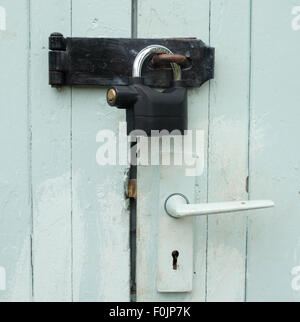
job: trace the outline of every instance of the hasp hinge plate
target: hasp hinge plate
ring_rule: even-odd
[[[64,38],[60,33],[52,33],[49,39],[49,84],[53,86],[92,85],[99,86],[128,85],[131,78],[133,62],[139,51],[148,46],[155,44],[162,45],[170,49],[175,54],[187,56],[186,62],[181,66],[182,70],[182,79],[185,87],[199,87],[214,76],[214,48],[207,46],[200,40],[193,38],[153,39],[109,38]],[[144,64],[143,71],[143,75],[146,85],[154,87],[169,87],[172,80],[172,71],[170,66],[167,62],[158,66],[154,66],[150,60]]]

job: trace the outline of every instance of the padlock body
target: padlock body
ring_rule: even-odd
[[[175,86],[160,92],[142,84],[135,84],[131,87],[134,87],[137,93],[135,102],[131,107],[127,108],[126,112],[128,135],[137,130],[142,130],[141,136],[145,132],[147,136],[156,135],[158,131],[163,133],[158,133],[158,135],[165,135],[168,133],[163,130],[167,130],[169,133],[176,134],[183,134],[187,127],[188,118],[187,115],[187,92],[186,88],[179,86]]]

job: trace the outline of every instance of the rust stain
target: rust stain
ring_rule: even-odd
[[[137,180],[135,179],[131,179],[129,180],[128,191],[128,197],[131,198],[132,198],[136,199],[137,193]]]
[[[158,55],[154,55],[151,61],[152,64],[155,65],[160,66],[165,64],[166,63],[176,63],[182,65],[184,65],[187,61],[187,57],[183,55],[175,54],[156,54]]]
[[[13,39],[17,37],[17,33],[16,32],[8,31],[4,31],[3,34],[3,38],[6,39]]]

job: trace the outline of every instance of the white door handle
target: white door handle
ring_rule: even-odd
[[[190,204],[188,200],[184,195],[180,194],[173,194],[168,197],[165,203],[165,210],[167,213],[169,215],[176,218],[180,218],[188,216],[197,216],[217,214],[223,213],[227,213],[257,209],[273,207],[275,202],[269,200],[237,201],[224,202],[210,203]]]
[[[186,176],[186,167],[176,166],[161,166],[156,173],[157,177],[160,181],[159,194],[159,204],[157,214],[158,218],[157,245],[157,291],[161,293],[168,293],[172,292],[177,293],[190,292],[193,290],[194,270],[194,250],[195,216],[202,216],[214,214],[231,213],[242,211],[247,214],[246,210],[273,207],[274,205],[273,201],[264,200],[252,201],[234,201],[211,203],[195,203],[193,197],[194,197],[195,177]],[[207,223],[200,220],[197,224],[199,230],[201,225]],[[180,191],[174,191],[174,187],[179,187]],[[202,247],[198,242],[196,247]]]

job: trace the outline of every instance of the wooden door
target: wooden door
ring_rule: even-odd
[[[185,293],[157,293],[157,241],[158,227],[157,220],[158,206],[156,202],[160,185],[159,169],[152,167],[138,167],[137,248],[137,300],[142,301],[282,301],[299,300],[299,172],[300,156],[297,150],[297,141],[299,137],[299,95],[297,73],[299,66],[299,8],[296,1],[276,0],[218,0],[184,1],[170,0],[164,1],[146,0],[138,2],[138,18],[137,31],[139,37],[197,37],[216,48],[215,79],[198,89],[189,90],[189,129],[202,129],[205,134],[205,169],[203,174],[197,178],[194,188],[195,200],[205,202],[250,199],[271,199],[275,201],[275,208],[253,212],[247,214],[217,215],[197,219],[195,226],[193,291]]]
[[[0,301],[129,301],[131,280],[136,275],[136,301],[300,301],[300,247],[299,186],[300,154],[298,150],[299,132],[299,100],[300,1],[294,0],[120,0],[116,1],[88,0],[0,0],[0,293]],[[202,130],[204,134],[204,173],[196,178],[193,187],[196,202],[206,202],[251,199],[273,199],[276,205],[274,209],[197,218],[194,227],[193,286],[191,292],[161,294],[157,289],[157,213],[160,184],[159,167],[138,165],[136,263],[130,261],[130,210],[124,187],[130,166],[100,167],[95,160],[99,145],[95,138],[100,129],[118,130],[119,122],[125,120],[125,112],[107,107],[104,88],[64,88],[59,91],[48,86],[48,36],[55,31],[74,37],[197,37],[216,49],[215,79],[196,89],[189,89],[189,129]]]
[[[6,28],[0,32],[1,71],[0,75],[1,99],[1,130],[0,229],[0,266],[6,271],[6,290],[0,290],[0,301],[126,301],[130,300],[129,227],[128,201],[124,198],[124,183],[128,167],[101,168],[96,161],[96,152],[99,145],[96,141],[97,132],[103,128],[118,129],[118,121],[123,119],[123,113],[107,108],[104,89],[63,88],[61,92],[48,86],[48,36],[57,30],[67,36],[98,37],[131,37],[131,1],[110,1],[84,0],[63,1],[51,0],[2,0],[0,5],[6,11]]]

